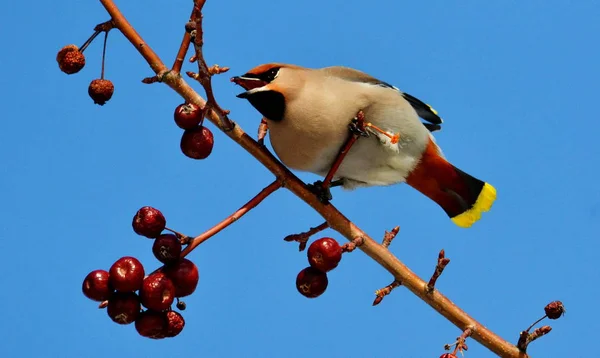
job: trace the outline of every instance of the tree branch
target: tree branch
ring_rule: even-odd
[[[332,205],[327,205],[320,202],[313,193],[309,191],[306,185],[293,174],[268,151],[261,146],[237,125],[227,132],[221,125],[222,119],[219,114],[212,110],[207,113],[207,118],[275,175],[285,187],[309,205],[325,219],[331,228],[337,231],[350,241],[357,237],[361,237],[365,240],[359,248],[393,275],[395,279],[399,281],[412,292],[463,331],[468,328],[473,329],[471,337],[498,355],[505,357],[513,357],[526,358],[527,354],[518,350],[516,346],[506,341],[485,327],[436,290],[430,294],[426,293],[427,284],[397,258],[386,248],[376,242],[347,218]],[[171,73],[154,51],[149,47],[122,14],[112,0],[99,0],[112,17],[115,25],[140,53],[148,63],[151,68],[156,74],[164,73],[162,81],[174,90],[187,101],[195,104],[202,108],[207,102],[195,92],[180,75]]]

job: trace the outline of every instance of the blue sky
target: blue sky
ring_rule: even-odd
[[[185,355],[207,357],[438,357],[460,331],[402,287],[376,307],[371,307],[375,290],[391,282],[390,275],[360,252],[344,256],[340,266],[329,275],[329,290],[317,300],[305,299],[295,291],[295,274],[307,265],[306,256],[282,238],[320,224],[322,219],[286,190],[279,191],[246,217],[190,254],[201,274],[198,291],[187,299],[186,328],[177,339],[154,341],[138,337],[132,326],[116,326],[81,293],[81,281],[90,270],[108,267],[121,256],[136,255],[150,271],[159,266],[151,252],[151,241],[134,234],[129,224],[138,207],[149,204],[162,209],[171,227],[195,236],[233,211],[273,180],[272,175],[221,133],[215,133],[215,149],[210,159],[196,162],[181,155],[179,148],[180,130],[173,124],[172,111],[182,100],[165,86],[140,84],[141,79],[152,74],[144,61],[116,30],[109,35],[106,75],[116,86],[114,98],[104,107],[94,105],[87,95],[87,84],[100,74],[101,38],[86,51],[87,67],[72,77],[58,71],[54,55],[64,44],[85,42],[95,24],[109,19],[98,2],[7,3],[1,27],[3,118],[0,133],[0,247],[3,253],[1,357],[175,357]],[[555,330],[529,348],[533,357],[586,357],[595,350],[599,325],[597,310],[600,203],[597,133],[600,128],[596,106],[600,85],[598,37],[600,6],[596,1],[313,1],[208,1],[205,12],[205,52],[208,62],[231,66],[231,75],[240,74],[260,63],[280,61],[312,67],[345,65],[361,69],[432,104],[446,120],[437,138],[448,158],[458,167],[495,185],[499,197],[491,212],[470,230],[456,228],[436,205],[406,185],[334,193],[334,204],[376,239],[397,224],[403,228],[390,249],[420,276],[429,278],[441,247],[452,260],[436,287],[482,323],[515,343],[519,332],[543,314],[544,304],[560,298],[569,310],[565,318],[550,323]],[[141,35],[169,65],[173,62],[192,1],[177,0],[169,2],[117,2]],[[252,134],[261,118],[247,102],[234,97],[239,91],[225,76],[215,79],[215,92],[222,106],[232,111],[231,117]],[[466,357],[492,357],[491,353],[471,340]],[[314,181],[317,177],[301,173],[303,180]],[[324,233],[343,241],[334,231]]]

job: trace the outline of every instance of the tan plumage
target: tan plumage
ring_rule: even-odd
[[[231,79],[247,89],[240,97],[245,98],[267,118],[272,146],[282,162],[291,168],[325,176],[349,135],[349,122],[362,110],[365,115],[365,120],[388,132],[401,134],[398,144],[392,144],[388,137],[373,131],[369,138],[360,138],[351,149],[336,173],[336,177],[343,179],[345,188],[351,189],[360,186],[387,185],[406,181],[442,206],[451,217],[456,217],[474,208],[485,183],[462,173],[457,180],[449,180],[448,174],[454,178],[454,168],[443,157],[430,132],[420,120],[420,116],[439,126],[441,120],[433,109],[411,96],[402,92],[388,84],[357,70],[339,66],[316,69],[310,69],[284,64],[269,64],[256,67],[244,75]],[[427,163],[427,168],[416,170],[420,163]],[[435,160],[423,160],[425,154]],[[437,173],[443,173],[444,178],[436,178]],[[489,210],[489,201],[482,210]],[[471,226],[471,222],[460,226]]]

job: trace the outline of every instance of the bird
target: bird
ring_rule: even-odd
[[[447,160],[432,133],[440,129],[443,122],[437,111],[424,102],[409,94],[360,70],[342,66],[311,68],[281,63],[268,63],[257,66],[240,76],[232,77],[231,81],[245,89],[237,97],[247,100],[267,121],[271,146],[283,164],[292,169],[326,176],[349,136],[351,124],[356,122],[357,113],[362,112],[366,121],[381,131],[372,130],[369,126],[364,138],[359,138],[349,150],[335,174],[336,181],[346,189],[375,186],[385,186],[404,182],[437,203],[458,227],[469,228],[481,218],[482,213],[490,210],[496,198],[496,190],[492,185],[466,173],[456,167]],[[390,134],[396,134],[396,141],[392,139]]]

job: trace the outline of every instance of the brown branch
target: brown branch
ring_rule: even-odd
[[[376,297],[372,304],[374,306],[375,306],[381,303],[384,297],[388,295],[392,292],[392,290],[401,285],[401,282],[395,280],[390,285],[386,286],[381,289],[375,291]]]
[[[387,249],[376,242],[348,219],[331,204],[327,205],[320,202],[313,193],[308,190],[307,186],[284,166],[268,151],[249,136],[237,125],[230,130],[221,125],[221,114],[212,110],[207,113],[207,118],[281,180],[284,186],[298,197],[309,205],[325,219],[331,228],[337,231],[345,237],[350,240],[360,236],[365,240],[359,248],[389,272],[413,293],[462,330],[472,326],[474,331],[471,337],[498,355],[509,358],[515,357],[524,358],[529,357],[524,353],[519,351],[516,346],[503,339],[473,318],[438,291],[434,291],[430,294],[426,293],[427,284],[421,279]],[[135,47],[146,60],[153,71],[157,74],[168,69],[150,47],[145,44],[143,40],[126,19],[112,0],[99,0],[112,17],[116,26]],[[194,103],[202,108],[206,102],[187,83],[184,79],[171,73],[167,73],[162,81],[170,87],[190,103]]]
[[[392,241],[396,236],[399,232],[400,228],[401,227],[397,226],[390,231],[391,232],[385,231],[384,237],[382,242],[382,246],[386,248],[388,248]]]
[[[290,242],[294,241],[299,243],[299,251],[303,251],[306,247],[308,241],[311,236],[324,230],[328,228],[329,226],[327,222],[325,222],[314,228],[310,228],[307,232],[304,232],[299,234],[295,234],[289,235],[284,238],[285,241]]]
[[[442,248],[438,256],[438,259],[435,270],[427,285],[426,291],[429,293],[433,292],[437,280],[443,272],[443,271],[447,265],[450,261],[451,260],[445,257],[445,252]]]
[[[180,73],[182,66],[189,48],[190,43],[191,39],[190,33],[186,31],[183,37],[180,47],[176,56],[176,58],[172,67],[172,71],[175,73]],[[195,21],[194,16],[196,12],[193,8],[190,18],[191,22]]]
[[[261,203],[264,199],[283,186],[279,180],[276,180],[265,188],[248,202],[235,212],[219,223],[203,233],[194,238],[186,248],[181,252],[181,257],[184,257],[192,251],[199,245],[224,229],[235,222],[248,212]]]

